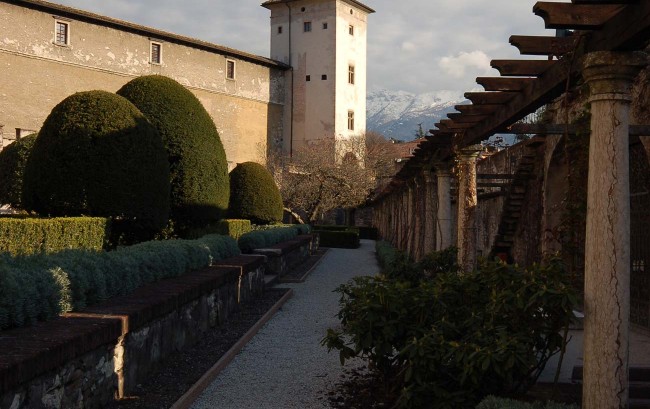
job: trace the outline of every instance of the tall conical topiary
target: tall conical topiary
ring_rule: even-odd
[[[230,214],[232,218],[248,219],[257,224],[265,224],[282,221],[283,212],[283,204],[280,192],[270,172],[263,166],[254,162],[246,162],[237,165],[230,173]]]
[[[111,217],[119,221],[131,221],[146,230],[158,230],[166,225],[169,213],[169,167],[160,135],[135,106],[123,97],[104,91],[89,91],[77,93],[65,99],[54,108],[45,121],[34,144],[25,169],[23,200],[25,207],[43,215],[62,216],[86,215]]]
[[[16,141],[3,149],[0,153],[0,204],[4,205],[8,204],[17,209],[22,209],[22,190],[24,175],[24,170],[29,156],[37,136],[37,134],[31,134]]]
[[[157,75],[138,77],[122,87],[117,93],[132,101],[159,131],[167,151],[170,168],[171,196],[171,217],[176,228],[182,231],[188,228],[200,226],[222,218],[227,208],[229,199],[229,182],[226,155],[213,120],[197,98],[187,89],[173,79]]]

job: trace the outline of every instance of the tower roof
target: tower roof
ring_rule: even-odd
[[[368,13],[373,13],[376,11],[371,8],[358,1],[354,0],[341,0],[360,9]],[[296,2],[301,0],[268,0],[261,4],[264,8],[270,8],[269,6],[276,4],[287,3]]]

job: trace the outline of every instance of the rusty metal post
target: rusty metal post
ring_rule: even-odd
[[[589,160],[587,221],[585,251],[585,303],[583,408],[597,409],[628,408],[628,359],[630,296],[630,214],[629,179],[629,114],[632,80],[647,63],[647,54],[641,53],[593,52],[584,58],[582,75],[590,87],[591,119],[591,128]]]

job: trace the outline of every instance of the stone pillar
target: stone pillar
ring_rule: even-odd
[[[628,347],[630,303],[630,216],[629,193],[629,107],[631,100],[630,88],[634,78],[647,61],[645,53],[594,52],[587,55],[583,64],[583,77],[590,87],[591,121],[585,254],[585,299],[583,408],[596,409],[628,408]]]
[[[452,224],[451,201],[451,193],[450,195],[452,173],[449,164],[441,164],[436,165],[437,187],[437,203],[438,201],[436,224],[436,251],[444,250],[452,245]]]
[[[423,171],[424,187],[424,218],[423,216],[424,223],[423,230],[424,228],[423,239],[423,256],[435,250],[436,241],[435,218],[436,206],[434,198],[435,193],[434,188],[434,181],[430,171]]]
[[[406,253],[412,257],[414,256],[414,239],[413,241],[415,226],[414,202],[415,204],[414,196],[415,182],[412,180],[407,181],[406,198],[405,204],[406,206],[406,225],[402,227],[405,231],[404,230],[405,244],[405,249]]]
[[[458,216],[457,223],[458,245],[458,265],[462,271],[471,271],[475,268],[476,260],[477,237],[476,222],[476,214],[478,202],[477,195],[476,168],[476,162],[482,149],[481,145],[473,145],[459,151],[458,158]]]

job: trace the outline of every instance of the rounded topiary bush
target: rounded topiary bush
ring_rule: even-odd
[[[25,166],[37,136],[37,134],[31,134],[16,141],[4,148],[0,153],[0,205],[9,205],[15,208],[22,209],[22,191],[24,172]]]
[[[283,202],[278,188],[272,176],[264,166],[254,162],[246,162],[237,165],[230,174],[230,213],[232,218],[248,219],[257,224],[266,224],[281,221],[283,214]]]
[[[133,221],[135,227],[150,230],[158,230],[166,225],[169,213],[169,167],[160,135],[135,106],[123,97],[104,91],[90,91],[77,93],[65,99],[54,108],[45,121],[34,144],[26,166],[23,190],[23,202],[26,208],[44,215],[59,216],[74,216],[83,215],[112,217],[119,222]]]
[[[194,227],[198,227],[222,218],[227,208],[229,199],[229,182],[226,155],[213,120],[197,98],[187,89],[173,79],[158,75],[138,77],[122,87],[117,93],[132,101],[159,131],[167,151],[170,168],[171,196],[171,216],[174,226],[181,231]]]

